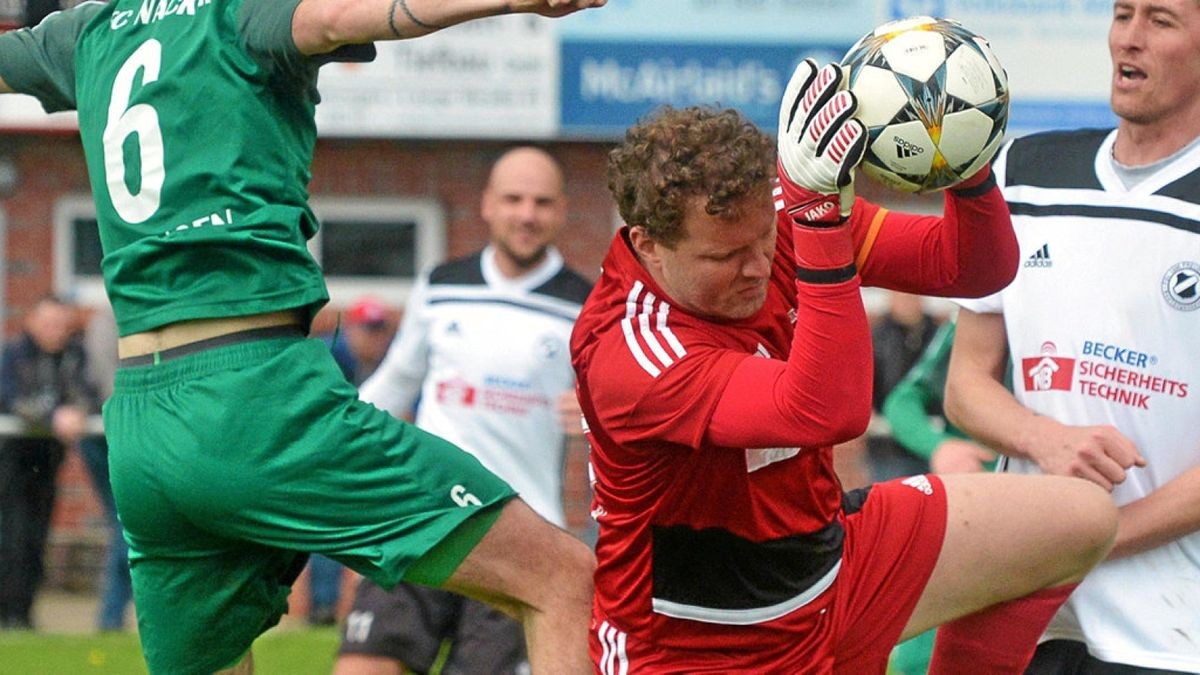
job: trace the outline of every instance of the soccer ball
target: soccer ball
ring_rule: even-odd
[[[1002,143],[1008,118],[1009,98],[1007,76],[986,40],[951,20],[920,16],[885,23],[861,38],[847,53],[842,62],[850,91],[856,95],[859,107],[856,115],[868,129],[868,147],[862,166],[865,173],[888,187],[907,192],[929,192],[948,188],[969,177],[990,161]]]

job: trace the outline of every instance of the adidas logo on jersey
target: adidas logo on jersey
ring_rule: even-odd
[[[1050,255],[1048,244],[1044,244],[1027,258],[1023,265],[1025,268],[1050,268],[1053,264]]]

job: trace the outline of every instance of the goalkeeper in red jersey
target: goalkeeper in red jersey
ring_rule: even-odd
[[[831,446],[862,434],[870,417],[871,345],[859,288],[865,284],[925,295],[979,296],[1003,287],[1014,275],[1018,254],[1007,209],[988,168],[946,193],[944,217],[897,214],[853,196],[853,172],[866,146],[866,130],[853,117],[857,101],[843,88],[840,68],[799,65],[782,100],[777,143],[734,111],[705,108],[666,109],[633,127],[609,159],[609,185],[626,224],[612,241],[601,276],[576,325],[571,349],[591,446],[599,540],[591,652],[601,673],[705,672],[882,673],[895,642],[959,617],[934,665],[934,672],[1020,672],[1045,624],[1028,625],[1031,614],[1048,619],[1075,583],[1110,547],[1116,518],[1105,492],[1079,479],[982,475],[915,476],[844,494],[833,470]],[[996,644],[996,656],[956,662],[974,618],[1017,610],[1025,622],[1000,635],[977,636]]]

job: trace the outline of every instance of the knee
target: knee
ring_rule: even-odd
[[[1082,479],[1070,479],[1071,485],[1069,500],[1073,527],[1079,549],[1079,563],[1078,578],[1081,579],[1086,572],[1105,558],[1113,546],[1116,535],[1118,519],[1118,510],[1109,493],[1095,484]]]
[[[571,535],[563,533],[561,537],[563,541],[554,561],[554,567],[561,577],[560,581],[590,599],[592,592],[594,574],[596,566],[596,559],[591,549],[586,545]]]
[[[592,551],[583,543],[569,534],[555,528],[552,535],[543,538],[529,550],[527,572],[530,582],[527,586],[530,590],[529,602],[531,606],[540,608],[576,606],[582,611],[590,612],[593,590],[593,576],[596,564]]]

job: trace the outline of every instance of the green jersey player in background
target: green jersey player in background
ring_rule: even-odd
[[[489,601],[523,621],[533,667],[540,672],[585,672],[593,558],[585,546],[535,515],[508,487],[455,447],[359,401],[321,341],[305,338],[312,316],[329,299],[320,270],[305,248],[318,227],[306,197],[315,140],[316,69],[327,60],[373,58],[372,41],[416,37],[471,19],[508,12],[561,16],[605,4],[603,0],[120,0],[88,3],[48,16],[39,26],[0,35],[0,91],[33,94],[48,111],[77,110],[103,245],[103,274],[119,327],[121,364],[104,414],[114,491],[128,543],[140,634],[148,667],[155,673],[205,673],[229,667],[248,673],[250,644],[285,612],[288,590],[310,551],[331,556],[387,588],[402,580],[439,586]]]

